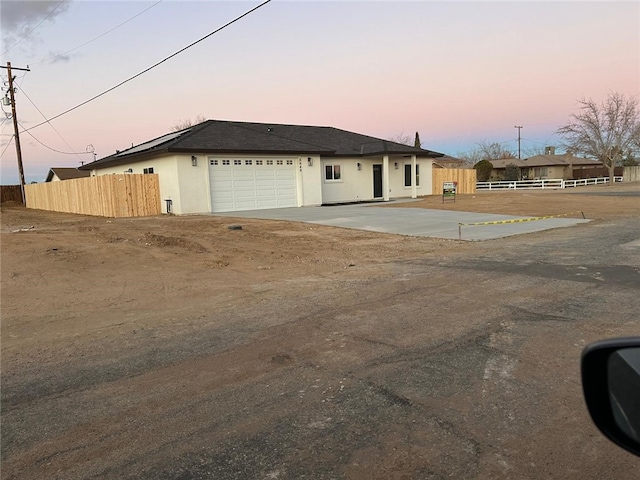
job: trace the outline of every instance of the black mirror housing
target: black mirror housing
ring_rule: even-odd
[[[614,443],[640,457],[640,337],[627,337],[599,341],[587,346],[582,353],[581,364],[581,371],[583,390],[587,407],[592,419],[601,432]]]

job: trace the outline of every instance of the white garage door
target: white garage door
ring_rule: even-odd
[[[293,207],[297,206],[295,167],[293,159],[209,159],[210,187],[213,212],[222,212],[287,207]]]

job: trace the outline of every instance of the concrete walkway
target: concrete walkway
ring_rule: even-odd
[[[459,224],[502,221],[528,217],[426,209],[418,208],[383,208],[370,204],[347,205],[254,210],[214,215],[221,216],[293,221],[395,234],[450,239],[459,239]],[[574,225],[590,221],[588,220],[568,218],[555,218],[528,222],[470,226],[461,225],[461,240],[486,240]]]

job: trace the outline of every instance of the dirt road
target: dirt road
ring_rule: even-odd
[[[8,479],[77,479],[98,478],[237,479],[638,478],[640,460],[612,445],[593,428],[581,399],[578,358],[585,343],[604,337],[638,334],[640,250],[639,185],[589,188],[579,193],[542,192],[479,194],[443,207],[524,215],[551,215],[581,209],[597,220],[589,224],[492,241],[471,243],[389,235],[293,223],[212,217],[93,218],[28,210],[2,205],[2,477]],[[425,199],[424,207],[437,209],[437,199]],[[229,230],[228,225],[239,223],[243,230]]]

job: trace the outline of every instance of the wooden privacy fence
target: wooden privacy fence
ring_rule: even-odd
[[[442,194],[443,186],[443,182],[457,182],[457,194],[471,194],[476,193],[476,183],[477,181],[475,169],[460,169],[438,168],[433,168],[432,173],[432,191],[434,195]]]
[[[22,190],[20,185],[2,185],[0,188],[0,203],[11,202],[15,202],[22,203]]]
[[[26,208],[108,217],[127,217],[150,216],[161,214],[161,209],[158,174],[113,174],[37,184],[25,185]]]

